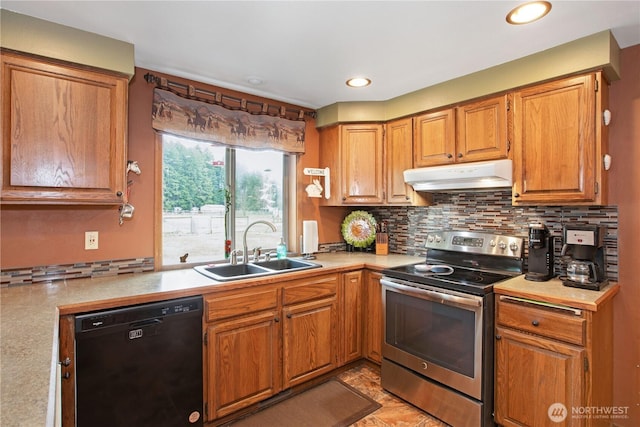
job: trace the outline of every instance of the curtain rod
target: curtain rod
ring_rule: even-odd
[[[282,105],[275,105],[264,102],[253,101],[203,89],[196,88],[193,86],[171,81],[165,78],[156,76],[150,73],[146,73],[143,78],[149,83],[154,83],[157,87],[171,89],[171,87],[182,89],[189,98],[197,98],[197,94],[201,94],[209,96],[214,100],[206,99],[199,99],[206,102],[218,104],[230,109],[237,109],[247,111],[247,106],[251,105],[259,107],[259,111],[254,114],[259,114],[278,115],[284,117],[288,112],[296,116],[298,120],[303,120],[304,116],[316,118],[316,111],[310,111],[302,108],[298,109],[289,108]],[[224,101],[231,101],[240,106],[229,105]],[[278,110],[278,114],[270,114],[269,111],[274,109]]]

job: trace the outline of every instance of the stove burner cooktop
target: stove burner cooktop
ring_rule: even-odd
[[[478,270],[469,269],[461,267],[453,267],[453,272],[447,273],[420,272],[414,267],[417,265],[425,265],[421,263],[400,266],[384,270],[382,274],[388,277],[414,282],[416,285],[423,284],[463,292],[476,295],[483,295],[492,291],[493,284],[499,281],[512,277],[510,275]]]
[[[427,236],[425,244],[427,255],[424,263],[406,265],[388,269],[382,272],[385,276],[406,281],[416,286],[422,284],[482,296],[492,292],[494,283],[523,273],[523,239],[518,237],[487,233],[464,231],[450,231],[444,230],[430,232]],[[416,264],[424,266],[420,271],[415,268]]]

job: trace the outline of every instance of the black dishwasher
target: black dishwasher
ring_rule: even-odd
[[[133,427],[150,426],[157,427],[202,426],[203,392],[202,347],[202,297],[190,297],[79,315],[75,317],[76,356],[76,418],[78,427]]]

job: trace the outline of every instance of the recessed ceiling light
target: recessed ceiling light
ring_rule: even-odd
[[[356,78],[352,78],[346,81],[347,86],[354,87],[365,87],[370,85],[371,84],[371,80],[367,78],[357,77]]]
[[[259,85],[263,83],[263,81],[261,78],[257,77],[251,77],[247,78],[247,80],[250,84],[255,85]]]
[[[518,25],[533,22],[545,16],[551,9],[551,3],[544,1],[533,1],[520,5],[509,12],[506,17],[506,21],[511,24]]]

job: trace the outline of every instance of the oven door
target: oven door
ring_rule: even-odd
[[[381,279],[383,297],[384,337],[382,351],[383,357],[422,375],[479,400],[482,398],[482,359],[483,297],[418,285],[406,281],[384,277]]]

